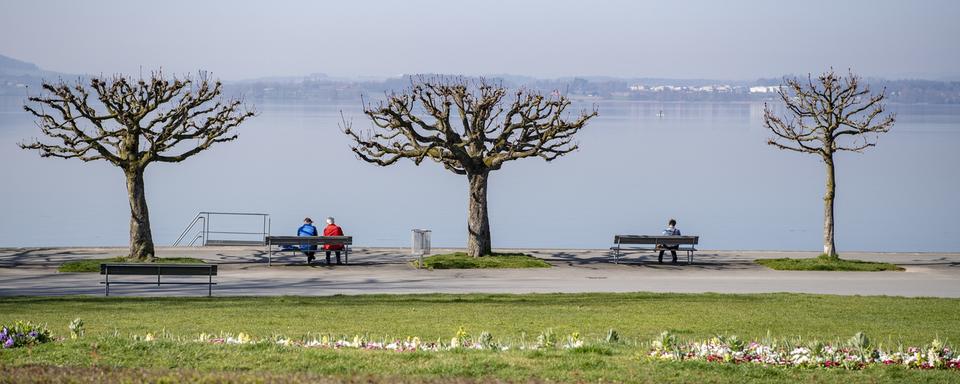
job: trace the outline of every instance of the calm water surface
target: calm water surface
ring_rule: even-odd
[[[509,163],[490,178],[490,213],[494,244],[498,247],[602,248],[609,246],[615,233],[654,234],[673,216],[685,234],[699,234],[704,249],[754,249],[819,250],[822,236],[823,166],[816,156],[779,151],[765,144],[761,104],[740,103],[666,103],[604,102],[598,105],[600,114],[579,136],[581,150],[551,163],[532,158]],[[271,213],[273,233],[293,233],[304,216],[334,216],[359,245],[408,246],[411,228],[432,228],[435,246],[461,246],[465,243],[467,180],[426,161],[420,168],[406,162],[384,169],[356,160],[337,125],[341,108],[356,128],[368,126],[357,103],[342,104],[258,104],[261,114],[239,130],[239,140],[217,146],[180,164],[154,164],[147,170],[147,191],[156,243],[170,245],[199,210]],[[957,168],[960,163],[960,106],[891,106],[899,115],[893,131],[881,137],[878,146],[862,154],[843,153],[838,158],[837,232],[838,250],[905,251],[960,251],[960,179]],[[19,109],[20,98],[0,100],[0,246],[91,245],[125,245],[129,215],[122,172],[106,163],[41,158],[35,153],[18,149],[15,144],[40,134],[29,116]],[[220,230],[257,229],[258,223],[240,221],[218,222]],[[306,170],[316,171],[312,177],[296,177]]]

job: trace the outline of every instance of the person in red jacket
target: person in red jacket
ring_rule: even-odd
[[[326,221],[328,225],[323,229],[323,236],[344,236],[344,234],[341,227],[335,224],[335,219],[332,217],[328,217]],[[330,261],[331,252],[335,252],[337,264],[341,266],[341,250],[343,249],[343,245],[335,244],[327,244],[323,246],[326,254],[326,262],[329,266],[331,259]]]

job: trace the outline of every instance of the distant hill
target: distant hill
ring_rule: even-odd
[[[603,76],[582,76],[545,79],[522,75],[496,74],[483,77],[492,80],[500,80],[508,87],[527,87],[544,93],[563,92],[572,98],[590,101],[613,100],[721,102],[726,101],[777,101],[776,88],[783,78],[743,81],[695,79],[641,78],[622,78]],[[273,76],[241,81],[225,82],[225,93],[231,96],[240,96],[255,100],[279,100],[356,101],[363,95],[378,95],[410,86],[410,75],[386,78],[340,78],[317,73],[306,76]],[[876,90],[884,89],[887,93],[887,101],[895,103],[960,104],[960,82],[927,80],[889,80],[869,77],[866,81]],[[33,92],[39,90],[42,80],[55,81],[59,78],[75,81],[79,76],[45,70],[34,64],[0,54],[0,95],[12,95],[22,97],[26,91]]]
[[[23,61],[7,56],[0,54],[0,76],[23,77],[21,76],[35,77],[58,76],[59,74],[55,72],[43,70],[35,64]]]
[[[43,79],[51,80],[55,80],[59,78],[75,78],[75,75],[70,75],[42,69],[36,64],[20,60],[0,54],[0,96],[7,95],[20,96],[24,96],[24,87],[33,90],[39,89]]]

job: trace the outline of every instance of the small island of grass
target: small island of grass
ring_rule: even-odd
[[[139,262],[150,263],[177,264],[203,264],[204,260],[186,257],[156,258],[151,261],[139,261],[122,257],[115,257],[113,258],[85,259],[65,262],[58,267],[59,272],[100,272],[100,264],[105,263],[135,263]]]
[[[495,253],[479,257],[472,257],[463,252],[455,252],[455,253],[432,255],[423,258],[423,263],[422,267],[430,269],[470,269],[493,268],[548,268],[552,266],[541,259],[525,254],[519,253]],[[415,267],[419,261],[416,260],[413,263]]]
[[[797,259],[791,258],[759,259],[755,260],[756,263],[775,270],[806,271],[861,271],[865,272],[886,271],[902,271],[905,269],[894,264],[881,262],[871,262],[867,261],[842,259],[821,254],[820,256],[813,258],[803,258]]]

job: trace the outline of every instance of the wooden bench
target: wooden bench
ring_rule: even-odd
[[[678,247],[673,251],[684,251],[687,255],[687,264],[692,263],[695,247],[698,243],[699,236],[664,236],[628,235],[615,235],[614,242],[615,246],[610,248],[613,253],[615,263],[618,263],[619,259],[624,253],[624,251],[651,251],[655,252],[664,251],[671,251],[665,246]]]
[[[155,283],[159,287],[161,284],[208,285],[208,296],[212,296],[212,286],[216,284],[212,281],[212,277],[217,275],[217,265],[209,264],[164,264],[142,263],[106,263],[100,265],[100,274],[104,276],[104,280],[100,283],[105,285],[105,296],[109,296],[110,288],[110,284],[154,284],[154,281],[110,281],[110,275],[119,275],[156,276],[157,279]],[[161,275],[174,276],[208,276],[208,282],[161,282]]]
[[[304,252],[298,247],[302,245],[314,246],[331,245],[341,245],[344,247],[342,251],[344,255],[344,264],[349,262],[350,247],[352,244],[352,236],[268,236],[264,238],[268,254],[268,266],[272,265],[272,256],[275,251],[273,246],[295,246],[298,248],[285,249],[281,249],[275,252],[293,251],[296,252]],[[326,252],[322,249],[318,249],[314,252]],[[330,250],[334,252],[337,250]]]

